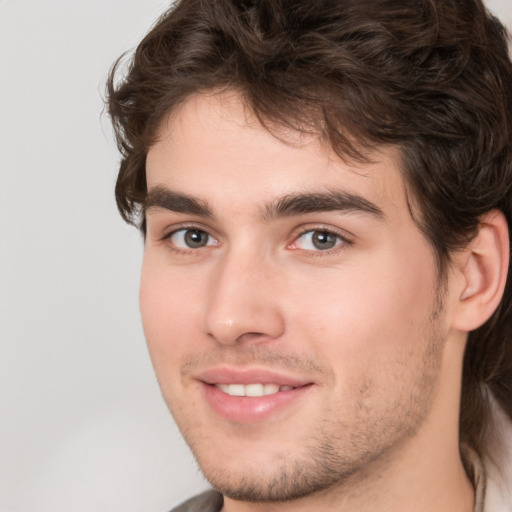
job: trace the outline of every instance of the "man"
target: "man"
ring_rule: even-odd
[[[512,73],[504,30],[478,0],[287,1],[183,0],[169,10],[140,44],[124,77],[117,79],[118,65],[109,80],[109,107],[122,155],[115,196],[124,219],[140,225],[146,241],[140,295],[143,324],[152,360],[166,402],[205,475],[216,491],[194,498],[176,510],[233,512],[267,510],[292,511],[512,511],[507,495],[506,440],[497,429],[512,418],[512,286],[508,278],[512,211]]]

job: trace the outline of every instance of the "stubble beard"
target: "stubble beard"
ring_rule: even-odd
[[[362,397],[357,404],[358,415],[352,422],[346,423],[337,417],[335,410],[327,411],[318,427],[298,449],[299,453],[289,454],[270,470],[268,466],[243,472],[243,468],[233,473],[226,471],[221,462],[209,463],[202,460],[200,445],[187,435],[188,428],[182,431],[205,477],[215,489],[225,496],[239,501],[268,503],[291,501],[335,488],[339,491],[357,487],[359,483],[371,480],[372,476],[385,468],[408,440],[414,437],[429,414],[436,390],[444,342],[440,332],[442,306],[440,302],[428,321],[422,354],[416,354],[414,361],[402,361],[408,378],[401,374],[396,377],[396,382],[401,388],[396,397],[379,416],[372,415],[372,404],[367,404]],[[412,362],[416,365],[412,373],[410,368]],[[251,459],[251,454],[247,452],[247,459]],[[372,386],[370,378],[366,384]]]

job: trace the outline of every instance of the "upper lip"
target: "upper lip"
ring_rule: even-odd
[[[194,375],[196,379],[208,384],[243,384],[245,385],[254,383],[271,384],[275,384],[282,386],[300,387],[312,383],[310,379],[289,375],[273,370],[253,368],[243,368],[215,367],[201,371]]]

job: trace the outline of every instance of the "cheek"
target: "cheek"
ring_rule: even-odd
[[[372,374],[381,371],[383,364],[401,364],[420,348],[425,327],[429,322],[436,304],[435,290],[435,269],[431,260],[425,262],[416,260],[415,264],[407,258],[386,259],[383,255],[379,255],[379,265],[372,265],[367,261],[359,265],[323,276],[319,275],[308,288],[308,293],[298,293],[288,303],[300,303],[300,307],[296,309],[291,322],[299,325],[310,341],[311,347],[324,358],[326,364],[339,365],[345,376]],[[305,287],[307,283],[302,283],[301,288]]]
[[[145,258],[142,269],[139,298],[142,321],[146,340],[154,368],[161,383],[165,380],[177,378],[177,369],[189,351],[193,350],[199,338],[198,334],[200,298],[197,285],[193,285],[178,275],[156,264],[151,257]]]
[[[346,279],[336,293],[328,294],[309,293],[303,309],[312,313],[301,317],[297,314],[297,322],[302,321],[302,329],[308,339],[309,347],[333,373],[332,392],[323,406],[345,422],[359,421],[363,424],[369,414],[384,416],[397,404],[407,403],[428,387],[418,385],[417,380],[429,375],[434,371],[429,365],[435,366],[435,361],[429,362],[429,350],[433,337],[431,316],[433,306],[431,281],[420,272],[406,280],[395,279],[393,273],[389,272],[385,277],[381,276],[379,286],[375,286],[375,277],[368,274],[356,280]]]

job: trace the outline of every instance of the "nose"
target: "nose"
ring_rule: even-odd
[[[219,343],[225,345],[233,345],[239,343],[262,343],[277,339],[282,335],[285,329],[285,323],[283,313],[279,306],[279,273],[276,268],[272,268],[272,263],[254,255],[249,257],[244,254],[233,254],[228,256],[214,267],[212,271],[205,311],[205,329],[208,335],[212,337]]]

